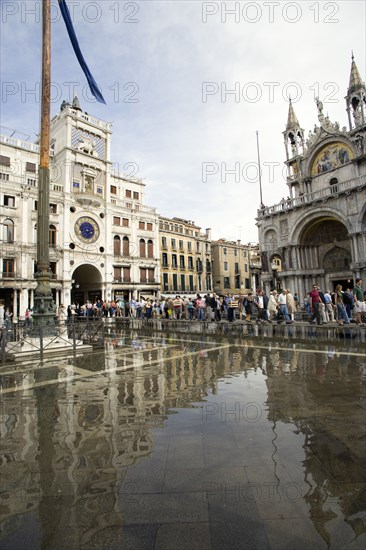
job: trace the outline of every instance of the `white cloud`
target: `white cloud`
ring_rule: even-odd
[[[274,22],[269,21],[269,7],[262,2],[251,3],[252,11],[243,12],[249,2],[240,2],[241,16],[237,24],[233,15],[222,24],[220,13],[207,17],[207,24],[202,22],[202,2],[177,2],[178,1],[128,3],[105,0],[100,5],[100,21],[91,22],[95,14],[87,1],[74,6],[75,26],[86,61],[102,87],[108,107],[90,102],[82,94],[85,81],[72,50],[62,20],[53,24],[53,79],[63,95],[53,105],[53,114],[67,95],[67,86],[63,83],[74,81],[83,109],[105,120],[113,121],[112,156],[122,167],[126,162],[137,162],[140,175],[145,177],[147,202],[165,215],[193,219],[199,226],[212,228],[214,237],[240,238],[244,241],[257,241],[256,210],[259,204],[259,181],[254,181],[253,163],[257,161],[256,130],[259,131],[265,205],[277,202],[287,194],[282,163],[285,158],[282,132],[287,121],[288,102],[285,99],[291,93],[295,110],[307,134],[317,121],[314,97],[319,94],[331,119],[347,125],[344,97],[348,86],[351,48],[363,78],[365,78],[365,4],[357,1],[282,3],[274,8]],[[25,91],[39,80],[39,25],[30,16],[8,16],[2,37],[2,80],[25,87]],[[39,105],[30,94],[20,92],[2,99],[2,123],[33,135],[38,130]],[[235,181],[235,175],[218,173],[202,181],[202,163],[212,162],[229,170],[240,164],[240,181]],[[202,101],[202,82],[214,82],[218,92]],[[231,93],[222,98],[220,92],[234,88],[239,83],[240,95],[237,102]],[[261,15],[257,23],[245,22],[243,13],[253,20],[255,5]],[[287,21],[295,18],[296,5],[301,16],[296,24]],[[134,89],[138,103],[126,102]],[[262,165],[271,162],[275,179],[272,182],[269,168]],[[138,19],[138,23],[123,22],[123,19]],[[236,2],[227,2],[225,7],[232,8]],[[219,8],[226,3],[210,3]]]

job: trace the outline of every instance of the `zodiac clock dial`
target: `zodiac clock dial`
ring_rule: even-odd
[[[87,217],[81,217],[76,221],[75,226],[75,232],[77,236],[82,242],[87,243],[92,243],[96,241],[99,237],[99,227],[97,223],[91,218]]]

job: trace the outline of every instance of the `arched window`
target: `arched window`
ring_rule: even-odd
[[[148,258],[152,258],[154,257],[153,248],[153,242],[152,240],[148,240],[147,247],[147,254]]]
[[[50,247],[55,247],[56,245],[57,240],[56,237],[57,233],[56,228],[54,225],[50,225],[49,228],[49,243]]]
[[[125,236],[124,238],[123,236],[123,256],[129,257],[130,253],[129,246],[129,238]]]
[[[121,255],[121,241],[119,236],[114,236],[114,255],[118,256]]]
[[[144,239],[140,239],[139,244],[140,257],[146,257],[146,246],[145,241]]]
[[[14,223],[11,219],[6,219],[4,222],[4,235],[3,237],[5,242],[12,243],[14,242]]]

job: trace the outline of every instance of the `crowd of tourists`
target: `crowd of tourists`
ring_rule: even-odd
[[[290,289],[272,290],[268,297],[263,290],[258,290],[254,293],[250,291],[237,295],[229,294],[222,296],[215,293],[198,294],[194,297],[182,296],[178,295],[164,298],[160,300],[151,298],[132,299],[128,301],[121,297],[117,300],[107,301],[98,300],[94,303],[88,302],[81,306],[74,304],[69,305],[66,311],[62,304],[59,309],[59,320],[81,317],[99,318],[104,317],[128,317],[140,319],[168,319],[198,321],[217,321],[226,320],[230,322],[241,321],[263,323],[272,322],[292,324],[296,320],[294,315],[298,312],[303,313],[311,323],[323,324],[337,322],[341,325],[353,321],[358,324],[362,324],[362,314],[366,312],[366,294],[362,289],[362,279],[357,279],[354,287],[343,290],[341,285],[337,285],[334,292],[323,291],[316,285],[305,295],[301,303],[297,292],[292,293]],[[305,320],[301,315],[298,320]]]
[[[98,319],[105,317],[148,319],[167,319],[217,322],[224,320],[230,322],[239,321],[263,323],[284,323],[291,324],[297,320],[308,320],[319,325],[336,322],[341,325],[353,322],[361,325],[366,313],[366,292],[362,288],[362,280],[357,278],[354,286],[344,289],[339,283],[333,292],[323,291],[315,284],[301,302],[297,293],[292,293],[290,289],[272,290],[268,296],[263,290],[258,290],[254,293],[250,291],[246,293],[221,295],[214,293],[198,294],[194,297],[183,296],[165,297],[160,300],[151,298],[126,300],[122,297],[109,301],[97,300],[93,302],[89,301],[81,305],[73,303],[66,307],[62,304],[57,308],[57,317],[60,322],[68,321],[72,322],[79,318]],[[8,309],[0,308],[0,326],[4,324],[8,329],[11,324],[11,314]],[[25,325],[31,325],[32,312],[28,307],[25,313]],[[297,312],[302,313],[295,318]]]

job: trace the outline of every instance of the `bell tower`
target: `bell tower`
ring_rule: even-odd
[[[361,78],[358,68],[355,62],[353,52],[352,54],[352,61],[351,66],[350,79],[347,94],[345,98],[346,99],[349,124],[350,131],[359,129],[361,127],[366,124],[366,88],[364,83]]]
[[[288,168],[287,184],[290,190],[290,193],[292,197],[292,189],[294,185],[299,189],[301,174],[301,161],[303,157],[304,147],[304,130],[301,128],[296,115],[290,97],[289,104],[288,118],[286,128],[287,129],[283,132],[286,151],[286,160],[285,162]]]

